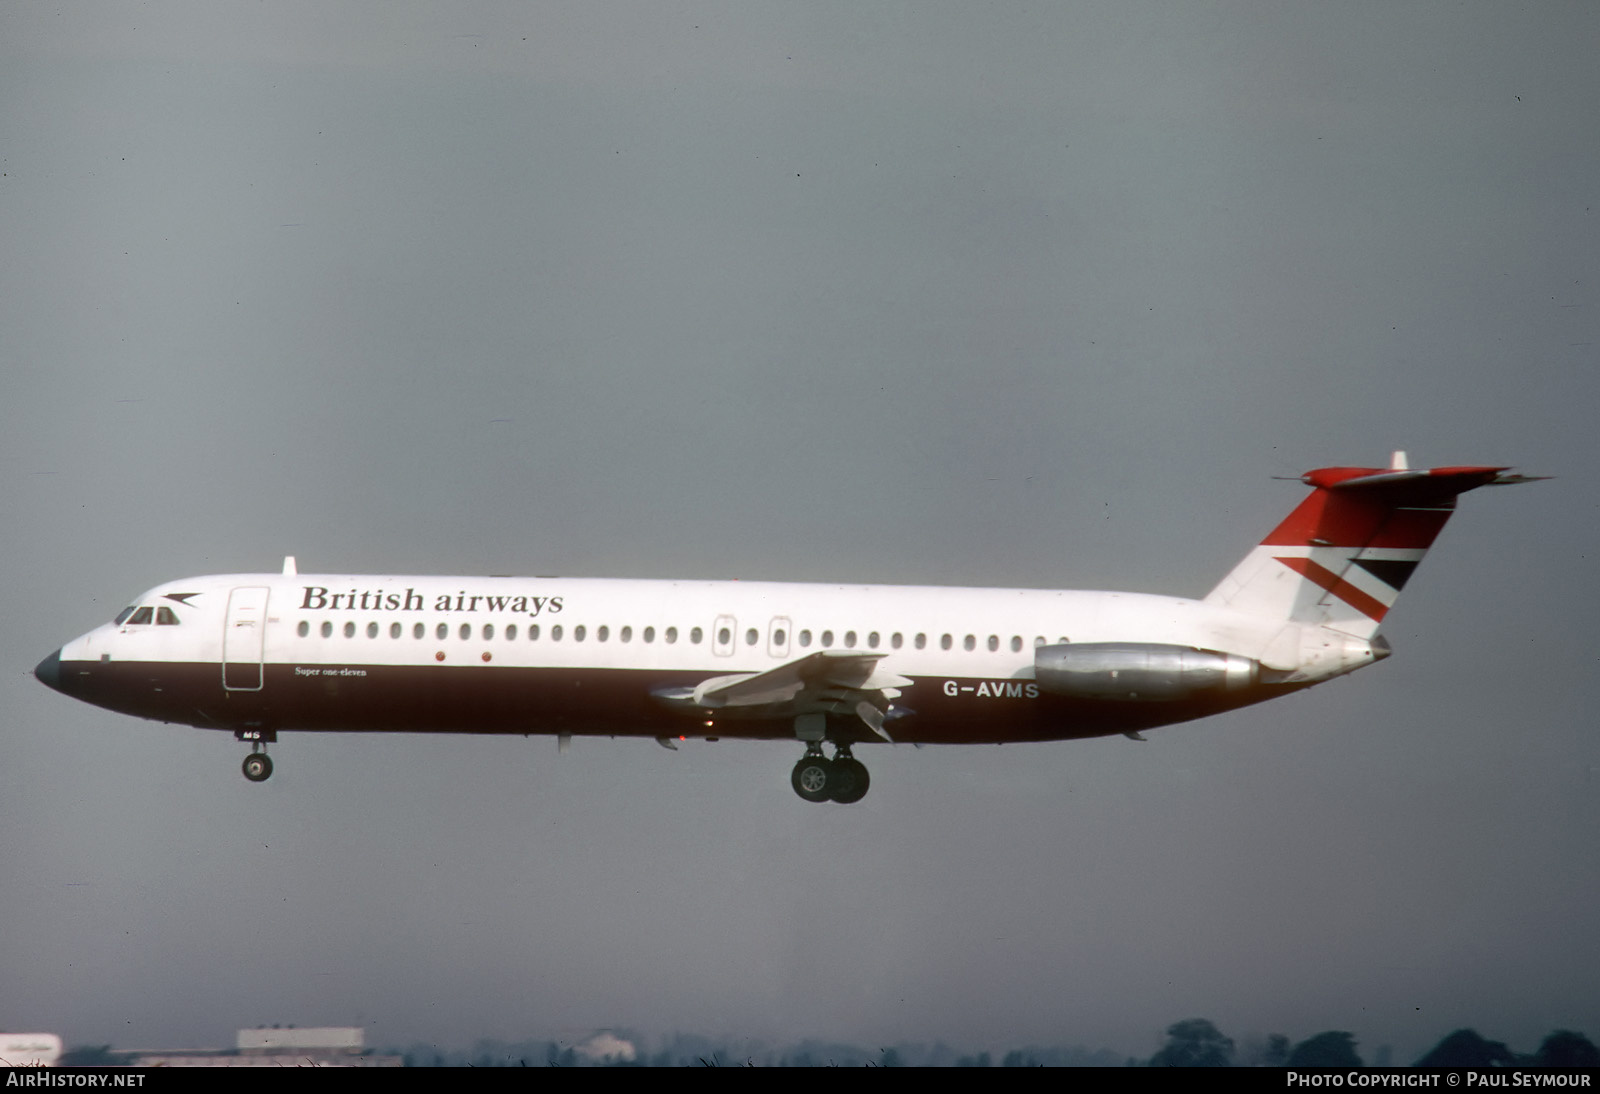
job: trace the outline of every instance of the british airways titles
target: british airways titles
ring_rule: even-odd
[[[300,610],[427,611],[424,596],[408,586],[404,594],[393,592],[385,593],[382,589],[363,591],[352,588],[349,592],[331,593],[326,587],[306,586]],[[535,617],[545,614],[559,614],[563,609],[563,597],[517,596],[469,594],[463,590],[454,595],[442,593],[436,597],[432,610],[436,612],[513,612]]]

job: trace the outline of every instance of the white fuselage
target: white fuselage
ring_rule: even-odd
[[[123,616],[68,643],[60,652],[63,681],[82,680],[79,698],[132,713],[219,729],[437,729],[447,731],[791,736],[788,712],[766,708],[699,717],[649,701],[654,694],[732,675],[763,673],[826,649],[875,655],[880,668],[907,681],[887,705],[896,740],[969,741],[1034,740],[1122,732],[1209,713],[1175,703],[1135,712],[1116,706],[1102,722],[1081,706],[1056,710],[1032,683],[1038,648],[1069,644],[1152,643],[1209,650],[1257,660],[1284,641],[1285,624],[1188,599],[1128,593],[1018,589],[832,585],[734,581],[668,581],[533,577],[437,577],[390,575],[238,574],[183,579],[149,590]],[[1268,696],[1230,698],[1229,707]]]

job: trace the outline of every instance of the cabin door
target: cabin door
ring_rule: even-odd
[[[240,587],[232,590],[228,602],[223,639],[223,685],[226,690],[259,691],[263,684],[262,668],[267,606],[269,589],[265,587]]]

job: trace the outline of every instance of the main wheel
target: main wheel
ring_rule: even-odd
[[[792,772],[791,782],[794,790],[801,798],[809,802],[826,802],[832,797],[832,789],[835,778],[833,762],[821,755],[807,755],[798,762]]]
[[[833,801],[843,804],[850,804],[860,801],[867,793],[870,783],[868,771],[862,763],[852,757],[844,757],[833,760],[834,778],[831,784],[831,797]]]
[[[273,764],[269,756],[264,753],[252,753],[245,758],[242,765],[243,774],[251,782],[261,782],[266,780],[271,776],[273,769]]]

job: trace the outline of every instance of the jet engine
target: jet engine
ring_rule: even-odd
[[[1222,694],[1255,684],[1260,673],[1257,661],[1235,655],[1178,645],[1134,643],[1087,643],[1042,646],[1035,651],[1036,681],[1042,693],[1072,698],[1132,702],[1168,702]]]

